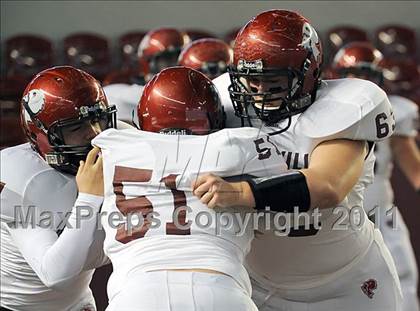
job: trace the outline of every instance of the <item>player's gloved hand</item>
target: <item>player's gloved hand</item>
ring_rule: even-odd
[[[255,204],[254,198],[250,187],[247,182],[227,182],[220,177],[212,174],[203,174],[196,179],[192,184],[193,192],[194,195],[199,198],[202,203],[213,209],[218,207],[223,208],[238,206],[249,208],[253,208]]]
[[[94,147],[88,154],[85,161],[80,161],[79,169],[76,176],[76,180],[79,192],[80,193],[85,193],[99,196],[103,196],[104,192],[103,171],[103,164],[102,157],[103,156],[99,155],[100,150],[98,147]]]

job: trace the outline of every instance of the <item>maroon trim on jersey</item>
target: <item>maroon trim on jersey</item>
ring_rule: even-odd
[[[128,231],[127,225],[123,223],[117,227],[116,240],[124,244],[139,238],[143,238],[149,229],[152,222],[148,215],[153,212],[153,203],[144,195],[127,199],[124,193],[124,187],[123,183],[136,182],[134,183],[150,182],[154,171],[147,169],[132,168],[120,166],[115,166],[113,184],[114,193],[116,196],[116,206],[121,213],[125,216],[136,213],[141,213],[144,219],[142,226],[134,226]],[[179,175],[171,174],[164,177],[159,181],[164,183],[166,187],[170,189],[173,196],[174,204],[174,212],[179,208],[186,207],[186,196],[184,192],[176,189],[176,177]],[[187,235],[191,234],[190,229],[182,229],[173,222],[168,222],[166,225],[166,234],[175,235]],[[178,225],[183,226],[189,225],[186,221],[186,209],[178,210]]]
[[[152,175],[152,170],[132,168],[120,166],[115,166],[114,178],[113,181],[114,193],[116,196],[116,205],[120,212],[125,216],[129,214],[140,213],[143,215],[144,221],[143,225],[139,227],[135,227],[131,228],[131,232],[127,231],[126,224],[120,224],[117,229],[116,240],[124,244],[129,242],[138,238],[142,238],[150,228],[151,222],[147,219],[147,215],[153,211],[153,205],[145,196],[141,196],[127,200],[123,190],[123,182],[150,182]]]
[[[176,190],[176,180],[177,174],[171,174],[161,179],[161,182],[164,182],[165,186],[169,188],[173,194],[174,202],[174,212],[177,208],[186,207],[186,194],[182,191]],[[166,225],[166,234],[177,235],[191,235],[190,228],[186,229],[182,229],[177,227],[174,222],[167,222]],[[187,210],[183,209],[178,212],[178,222],[181,226],[185,226],[187,224],[186,219],[186,211]]]
[[[116,166],[115,169],[114,178],[114,182],[143,182],[141,181],[147,182],[151,180],[152,172],[152,170],[142,169],[133,168],[120,166]]]

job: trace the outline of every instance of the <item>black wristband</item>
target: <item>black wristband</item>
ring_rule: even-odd
[[[269,207],[271,211],[291,213],[294,212],[294,208],[297,207],[299,212],[307,212],[310,208],[310,195],[304,174],[298,171],[291,172],[288,172],[281,175],[261,178],[251,178],[246,180],[250,186],[256,203],[256,210],[266,210],[266,207]]]

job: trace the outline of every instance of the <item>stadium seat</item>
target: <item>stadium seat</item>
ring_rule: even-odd
[[[46,38],[40,36],[27,34],[22,34],[11,37],[5,41],[5,53],[6,75],[9,76],[19,75],[31,79],[33,75],[41,71],[54,65],[54,55],[52,42]]]
[[[27,77],[19,76],[11,76],[11,77],[0,78],[0,149],[10,146],[18,145],[26,141],[25,137],[20,125],[20,100],[23,92],[28,81]]]

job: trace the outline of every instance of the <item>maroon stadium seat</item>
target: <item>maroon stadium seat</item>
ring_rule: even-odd
[[[18,145],[25,142],[26,140],[20,125],[20,99],[28,81],[27,77],[17,76],[11,76],[11,77],[0,78],[0,149],[10,146]]]
[[[30,78],[37,73],[54,65],[54,59],[53,46],[50,40],[39,36],[26,34],[22,34],[11,37],[5,41],[5,61],[7,70],[6,74],[9,76],[19,75]]]

